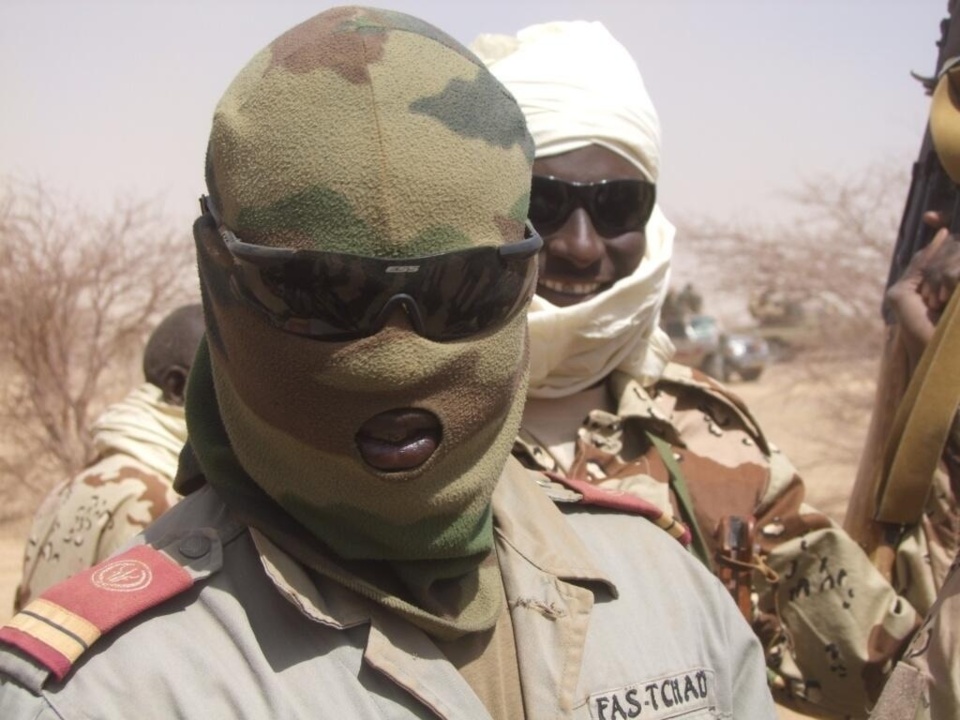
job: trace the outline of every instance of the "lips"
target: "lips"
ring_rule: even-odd
[[[442,435],[442,429],[438,418],[428,411],[408,408],[388,411],[378,414],[365,422],[355,437],[357,447],[363,460],[374,469],[384,472],[399,472],[415,469],[427,461],[438,448]]]

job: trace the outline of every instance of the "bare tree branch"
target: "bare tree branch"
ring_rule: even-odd
[[[0,498],[22,486],[41,493],[79,469],[92,455],[89,427],[96,413],[138,381],[142,347],[151,328],[172,308],[196,300],[198,294],[192,244],[187,233],[173,231],[149,203],[118,203],[111,214],[95,215],[47,191],[41,183],[26,183],[10,179],[0,182],[0,334],[3,349],[0,364],[8,380],[6,390],[0,394],[0,426],[6,430],[0,458]]]
[[[739,223],[720,226],[708,220],[678,226],[679,245],[696,258],[697,267],[709,268],[709,291],[735,298],[745,308],[762,293],[774,293],[802,308],[817,335],[813,349],[820,355],[853,360],[877,354],[881,341],[880,304],[906,191],[907,179],[903,172],[888,165],[878,165],[855,177],[839,179],[830,175],[803,182],[788,196],[796,210],[791,221],[772,224]]]

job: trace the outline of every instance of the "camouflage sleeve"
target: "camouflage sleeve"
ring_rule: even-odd
[[[15,602],[15,609],[20,609],[51,586],[111,555],[130,538],[168,509],[176,499],[169,480],[132,458],[119,454],[105,457],[53,491],[44,502],[34,519],[25,549],[23,574]]]
[[[940,466],[934,474],[932,485],[920,522],[915,526],[904,530],[897,545],[894,573],[895,584],[899,592],[906,597],[920,614],[926,614],[932,606],[939,590],[944,584],[945,580],[960,549],[960,513],[955,492],[951,485],[951,476],[960,477],[960,473],[948,472],[949,462]]]
[[[865,717],[894,661],[919,624],[919,615],[873,566],[860,547],[838,527],[818,530],[780,544],[764,558],[767,564],[779,577],[776,583],[758,573],[755,577],[758,599],[757,632],[766,642],[768,664],[773,674],[773,690],[779,701],[807,712],[813,707],[855,717]],[[777,620],[771,624],[763,615],[771,616]]]
[[[138,476],[132,483],[129,477],[124,480],[128,490],[120,495],[120,502],[116,505],[100,535],[97,551],[96,563],[112,555],[125,546],[132,537],[143,530],[175,504],[179,498],[168,479],[155,473]]]

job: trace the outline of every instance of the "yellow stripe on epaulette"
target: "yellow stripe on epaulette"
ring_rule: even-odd
[[[13,618],[8,625],[37,639],[59,652],[73,662],[91,645],[101,636],[101,631],[90,622],[63,607],[39,597]]]
[[[653,519],[656,525],[667,532],[676,539],[681,541],[688,536],[688,529],[672,515],[665,513],[658,518]]]

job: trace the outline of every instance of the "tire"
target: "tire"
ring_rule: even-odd
[[[747,381],[755,381],[761,376],[762,372],[762,368],[751,368],[753,369],[745,370],[741,371],[739,374],[742,380]]]

